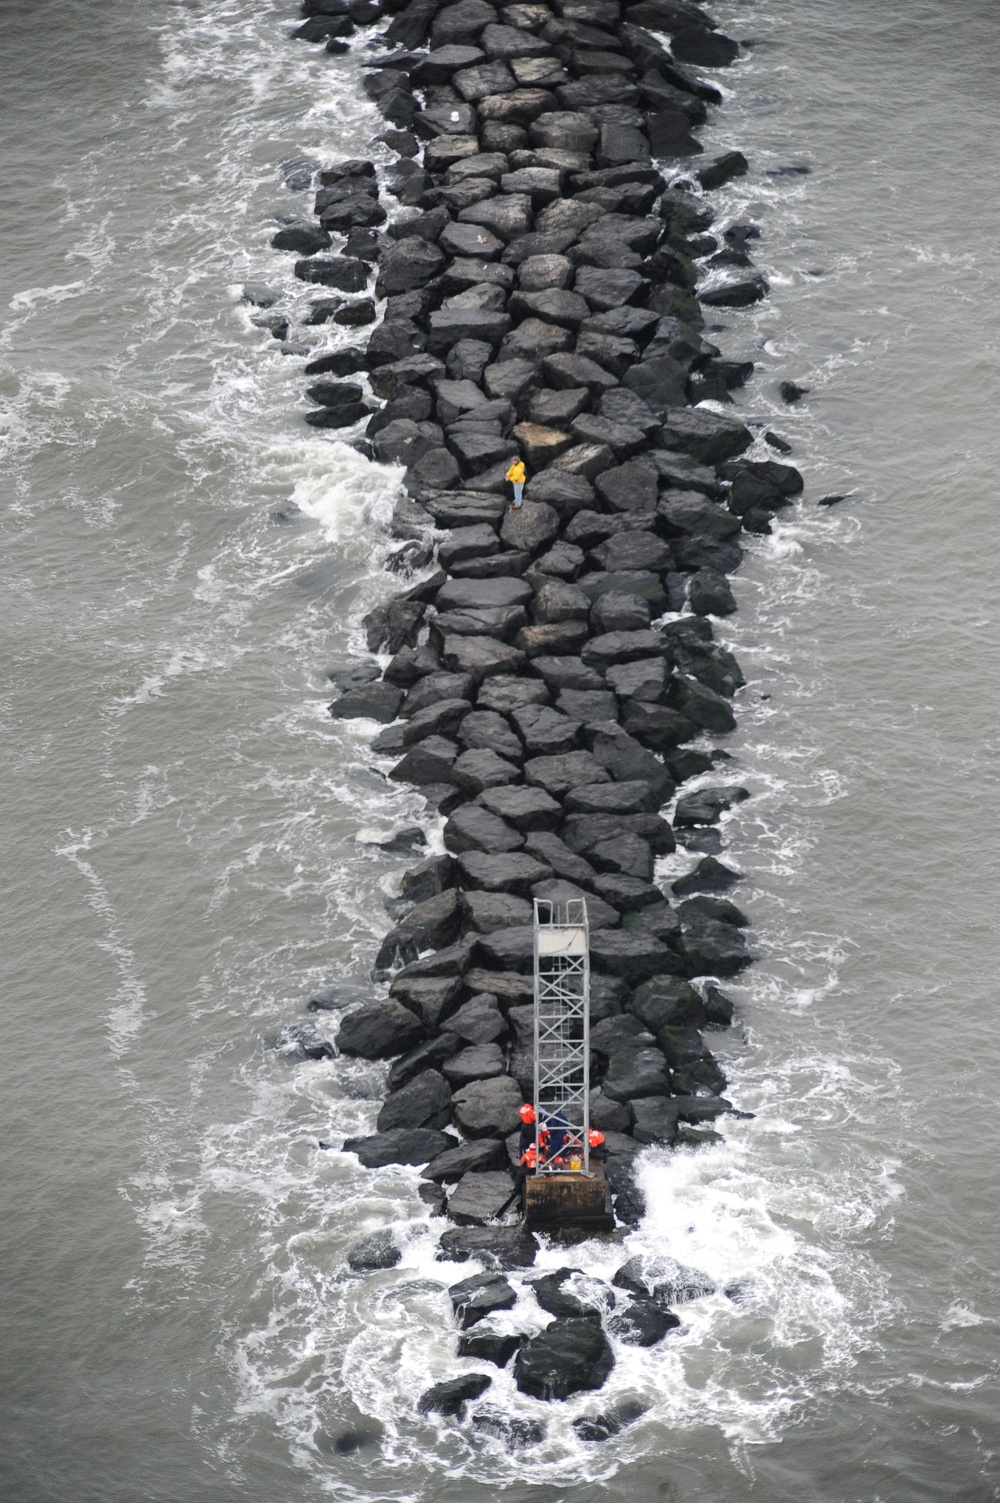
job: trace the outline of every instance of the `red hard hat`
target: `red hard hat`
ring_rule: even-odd
[[[590,1129],[588,1136],[589,1147],[595,1147],[599,1146],[605,1142],[605,1138],[603,1133],[596,1129]]]
[[[519,1110],[519,1115],[522,1121],[526,1124],[533,1124],[536,1120],[536,1115],[534,1106],[529,1103],[525,1103]]]

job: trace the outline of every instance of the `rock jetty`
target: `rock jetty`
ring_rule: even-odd
[[[617,1220],[633,1226],[644,1211],[632,1167],[643,1146],[716,1142],[727,1079],[705,1036],[732,1023],[734,1005],[717,984],[751,963],[746,917],[728,895],[740,875],[718,858],[722,814],[749,794],[724,774],[742,670],[715,637],[712,620],[733,613],[743,533],[761,533],[803,487],[798,470],[769,458],[748,458],[755,434],[723,407],[752,371],[705,339],[703,307],[746,307],[769,292],[747,251],[757,227],[735,223],[718,233],[709,193],[749,169],[739,151],[706,160],[695,133],[722,94],[698,72],[735,63],[740,50],[692,0],[496,0],[307,0],[296,36],[340,53],[363,27],[364,88],[386,120],[393,165],[348,159],[318,171],[314,220],[285,223],[272,244],[296,256],[296,277],[323,290],[308,320],[369,332],[310,359],[307,421],[406,471],[392,519],[393,569],[416,582],[365,618],[368,648],[388,665],[359,664],[329,711],[381,724],[372,748],[443,817],[445,850],[407,870],[374,969],[386,993],[344,1014],[336,1043],[342,1054],[392,1062],[375,1133],[343,1145],[367,1166],[422,1165],[423,1199],[451,1221],[439,1256],[486,1268],[451,1289],[462,1356],[512,1369],[522,1391],[550,1399],[601,1386],[615,1362],[609,1338],[651,1345],[677,1324],[668,1302],[712,1292],[696,1271],[661,1279],[631,1263],[589,1302],[566,1286],[573,1269],[534,1282],[535,1297],[556,1319],[530,1341],[489,1323],[517,1297],[504,1272],[531,1267],[535,1239],[498,1217],[511,1192],[519,1107],[531,1094],[532,898],[586,898],[592,932],[592,1123],[605,1132]],[[491,1382],[480,1370],[424,1394],[424,1412],[459,1415]],[[667,890],[655,878],[656,861],[680,844],[700,859]],[[392,1236],[361,1243],[350,1260],[357,1271],[393,1266]],[[528,467],[523,507],[512,510],[504,473],[516,457]],[[636,1416],[581,1421],[596,1440]]]

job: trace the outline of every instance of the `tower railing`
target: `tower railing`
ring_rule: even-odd
[[[589,932],[586,902],[581,897],[561,904],[545,899],[534,899],[534,1101],[537,1117],[537,1150],[535,1174],[546,1175],[574,1172],[590,1173],[589,1128],[589,991]]]

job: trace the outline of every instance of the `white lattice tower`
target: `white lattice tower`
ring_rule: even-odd
[[[534,900],[534,1101],[540,1129],[561,1116],[566,1126],[566,1145],[577,1144],[584,1172],[589,1174],[589,933],[585,900],[575,899],[562,904],[543,899]],[[539,1152],[536,1174],[565,1173],[570,1155],[567,1150],[563,1167],[544,1162]]]

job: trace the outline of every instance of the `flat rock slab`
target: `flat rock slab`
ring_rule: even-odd
[[[563,1400],[578,1392],[600,1388],[614,1368],[615,1360],[611,1346],[599,1323],[589,1319],[557,1319],[539,1335],[531,1339],[520,1349],[515,1360],[515,1381],[519,1391],[541,1399]]]
[[[496,1218],[510,1199],[513,1191],[513,1185],[509,1174],[501,1171],[469,1172],[462,1177],[448,1202],[447,1211],[449,1218],[460,1225],[485,1226]]]

